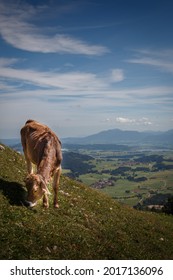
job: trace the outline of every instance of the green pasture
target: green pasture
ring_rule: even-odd
[[[103,155],[100,150],[99,154],[101,156],[98,158],[94,158],[89,162],[96,167],[93,168],[93,173],[84,174],[80,175],[78,179],[87,185],[91,186],[91,185],[100,180],[106,179],[110,179],[114,182],[114,186],[105,186],[101,191],[118,200],[122,202],[131,206],[135,205],[142,199],[149,197],[152,193],[155,194],[159,193],[162,194],[173,194],[173,170],[153,171],[153,167],[156,162],[144,163],[140,162],[134,163],[133,159],[137,157],[132,155],[130,159],[125,161],[121,158],[116,158],[116,153],[114,152],[115,157],[110,160],[105,157],[110,156],[110,152],[103,152]],[[160,152],[161,155],[164,155],[164,164],[170,165],[173,158],[173,153],[169,153],[165,152]],[[111,175],[112,171],[122,166],[131,168],[130,170],[126,171],[124,175],[119,174]],[[127,177],[132,176],[135,178],[139,178],[144,177],[148,180],[137,182],[128,180]],[[149,171],[141,170],[138,171],[139,168],[148,168]],[[117,155],[119,156],[122,154],[118,151]],[[150,151],[149,155],[153,155]]]

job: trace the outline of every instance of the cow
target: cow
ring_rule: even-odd
[[[53,183],[52,185],[54,193],[54,207],[57,208],[59,207],[58,202],[58,188],[60,179],[61,171],[62,152],[61,149],[61,142],[54,132],[48,127],[36,121],[32,120],[28,120],[22,128],[21,131],[21,141],[23,148],[24,155],[26,160],[28,174],[25,181],[27,190],[28,190],[26,203],[31,207],[34,207],[39,199],[43,198],[43,206],[48,209],[49,205],[48,196],[50,193],[47,186],[50,181],[51,177],[53,177]],[[36,173],[34,174],[32,164],[36,165]]]

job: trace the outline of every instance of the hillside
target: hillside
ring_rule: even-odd
[[[102,194],[66,177],[62,176],[60,186],[59,196],[60,208],[55,210],[50,204],[50,208],[46,210],[42,208],[41,202],[32,210],[27,208],[22,205],[22,201],[26,192],[24,187],[23,180],[25,176],[25,165],[23,157],[6,146],[0,146],[0,242],[1,246],[0,255],[0,259],[173,259],[173,218],[168,216],[160,215],[152,213],[139,212],[128,207],[122,206],[111,199],[107,195]]]

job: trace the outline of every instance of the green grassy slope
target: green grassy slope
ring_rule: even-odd
[[[49,209],[43,209],[41,203],[31,210],[21,205],[25,190],[23,180],[26,174],[26,169],[24,160],[22,156],[7,147],[0,149],[0,255],[0,259],[173,259],[173,218],[167,216],[151,213],[139,212],[128,207],[123,206],[117,203],[104,194],[83,185],[66,177],[62,176],[60,186],[59,196],[60,208],[54,209],[51,202]],[[52,203],[53,194],[50,198]]]

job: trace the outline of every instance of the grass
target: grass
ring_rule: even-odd
[[[120,205],[105,194],[101,193],[62,175],[61,179],[59,197],[60,209],[54,209],[52,205],[52,200],[53,194],[50,198],[51,203],[49,209],[43,210],[41,200],[36,207],[31,210],[23,206],[21,202],[26,193],[24,186],[23,180],[26,174],[25,162],[22,156],[5,146],[5,150],[0,150],[0,213],[1,217],[0,222],[0,259],[173,259],[173,217],[146,212],[139,212],[128,207]]]
[[[91,164],[95,165],[95,173],[85,174],[80,175],[79,178],[84,184],[91,185],[98,181],[102,179],[110,179],[114,182],[114,186],[105,186],[101,191],[107,194],[118,201],[126,204],[130,206],[135,206],[141,199],[141,195],[143,200],[150,196],[151,191],[161,194],[169,194],[173,195],[173,174],[172,170],[146,171],[136,171],[135,169],[139,167],[147,168],[151,167],[154,162],[152,164],[144,163],[138,163],[134,166],[131,166],[131,162],[124,163],[117,159],[109,161],[106,156],[109,156],[109,153],[99,152],[102,154],[102,158],[98,159],[92,159]],[[123,165],[132,169],[128,171],[124,175],[111,176],[110,172],[115,169]],[[148,180],[139,182],[129,181],[127,177],[130,176],[134,176],[135,173],[136,178],[144,177]],[[166,151],[163,155],[166,161],[168,156]],[[173,157],[172,151],[169,155],[169,157]],[[109,170],[109,172],[104,173],[104,169]],[[132,153],[131,160],[135,157]],[[164,163],[170,163],[169,160]],[[130,190],[130,194],[126,192]],[[138,192],[135,191],[138,189]]]

